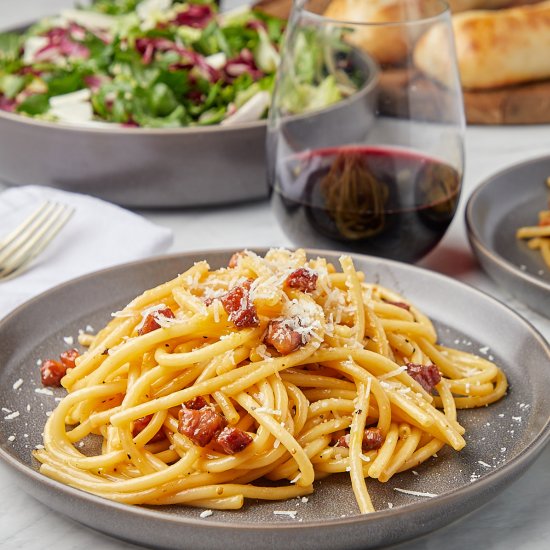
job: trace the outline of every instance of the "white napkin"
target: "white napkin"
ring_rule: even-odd
[[[73,206],[75,210],[70,220],[42,253],[36,258],[25,272],[12,280],[0,281],[0,318],[25,301],[43,291],[71,278],[117,264],[160,254],[166,251],[172,243],[173,237],[171,230],[155,225],[138,215],[117,206],[93,197],[40,186],[13,187],[0,194],[0,239],[36,210],[46,200],[56,201]]]

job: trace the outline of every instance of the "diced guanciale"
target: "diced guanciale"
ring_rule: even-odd
[[[152,415],[148,415],[137,419],[133,422],[132,433],[133,437],[135,437],[145,429],[152,419]],[[153,443],[161,441],[167,437],[161,428],[149,441],[149,443]]]
[[[219,414],[209,407],[205,407],[199,410],[192,409],[182,406],[179,412],[179,420],[178,431],[186,436],[195,444],[201,447],[208,445],[223,429],[226,425],[226,420]]]
[[[246,432],[234,427],[225,427],[216,438],[216,441],[226,454],[234,454],[243,450],[253,441],[252,437]]]
[[[207,406],[208,406],[208,402],[206,400],[203,396],[197,396],[192,399],[188,401],[185,403],[185,407],[189,409],[199,410]]]
[[[75,368],[76,364],[75,363],[76,359],[80,354],[78,350],[74,348],[65,351],[60,354],[60,358],[61,362],[65,367],[66,369],[71,368]]]
[[[422,386],[427,392],[431,392],[434,387],[441,381],[441,374],[435,365],[422,365],[411,363],[406,364],[408,374]]]
[[[298,268],[288,276],[285,282],[286,286],[303,291],[305,293],[310,293],[315,291],[318,277],[318,274],[307,268]]]
[[[382,446],[383,440],[381,429],[374,427],[365,428],[362,443],[362,450],[365,451],[376,450]],[[349,448],[349,442],[350,434],[345,435],[340,437],[336,445],[342,447]]]
[[[286,355],[298,349],[303,343],[302,334],[289,326],[289,321],[285,320],[279,321],[271,321],[268,326],[266,335],[264,339],[265,343],[274,347],[281,355]]]
[[[77,349],[72,348],[65,351],[60,354],[60,361],[52,360],[47,360],[43,361],[40,367],[41,377],[41,381],[44,386],[61,386],[61,380],[65,375],[68,368],[75,368],[76,364],[75,365],[76,358],[80,355]]]
[[[168,318],[175,318],[174,314],[170,308],[164,308],[148,314],[145,319],[142,325],[138,331],[138,335],[143,335],[153,331],[159,329],[161,326],[156,319],[160,316]]]
[[[364,451],[373,450],[379,449],[382,445],[383,439],[382,433],[380,429],[375,427],[365,429],[362,444],[362,448]]]
[[[252,280],[248,280],[241,285],[235,287],[221,297],[220,300],[226,312],[228,313],[229,319],[237,328],[244,328],[255,327],[259,325],[259,320],[254,304],[250,302],[249,291]]]
[[[60,380],[64,377],[66,373],[67,367],[60,362],[53,360],[47,360],[43,361],[40,367],[41,381],[44,386],[61,386]]]

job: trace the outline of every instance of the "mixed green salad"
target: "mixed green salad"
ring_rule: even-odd
[[[182,1],[178,0],[93,0],[88,6],[64,11],[57,16],[41,20],[23,33],[0,33],[0,109],[47,120],[89,125],[118,124],[128,126],[160,128],[250,122],[265,117],[270,102],[285,21],[246,8],[218,15],[216,5],[209,0]],[[329,77],[324,86],[308,85],[306,73],[301,95],[305,94],[317,104],[329,104],[340,99],[342,95]],[[315,55],[315,48],[305,48],[306,55]],[[305,61],[306,72],[313,63]],[[295,111],[300,110],[300,96]]]
[[[0,33],[0,109],[49,120],[92,124],[113,123],[142,127],[174,127],[244,122],[262,118],[268,109],[285,21],[246,9],[220,16],[214,3],[202,0],[187,2],[175,0],[93,0],[89,6],[64,11],[58,16],[42,20],[22,34]]]

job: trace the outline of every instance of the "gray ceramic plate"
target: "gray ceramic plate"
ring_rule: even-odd
[[[227,264],[231,251],[171,256],[116,267],[66,283],[25,304],[0,323],[0,405],[21,415],[11,420],[0,420],[0,456],[16,475],[22,488],[54,509],[100,531],[141,544],[169,548],[217,549],[236,548],[364,549],[399,542],[434,530],[481,506],[528,468],[550,437],[550,379],[547,372],[550,356],[547,343],[528,323],[499,302],[471,288],[443,276],[408,265],[355,255],[356,266],[367,273],[368,279],[378,281],[405,294],[437,322],[442,342],[468,350],[489,355],[506,370],[511,386],[508,397],[489,407],[460,413],[460,419],[467,429],[467,447],[459,454],[446,449],[417,469],[418,475],[407,472],[394,477],[389,483],[368,482],[377,513],[359,516],[347,474],[316,482],[315,491],[306,504],[299,499],[275,503],[248,502],[240,512],[217,512],[202,520],[198,509],[173,507],[155,508],[120,505],[65,486],[40,475],[30,452],[41,440],[40,434],[48,412],[55,406],[55,397],[34,392],[40,385],[36,359],[55,356],[68,346],[63,337],[74,336],[89,324],[97,329],[109,319],[111,313],[127,303],[134,295],[183,271],[198,259],[206,258],[214,268]],[[395,488],[438,494],[436,498],[421,498],[399,493]],[[296,519],[273,514],[277,510],[297,512]],[[336,261],[339,254],[318,252]],[[14,391],[13,384],[21,377],[23,384]]]
[[[522,226],[536,225],[539,211],[548,208],[550,192],[545,182],[550,175],[550,155],[517,164],[493,175],[479,186],[470,197],[465,212],[468,235],[473,250],[485,271],[497,282],[530,307],[549,318],[550,314],[550,269],[545,264],[540,253],[529,249],[525,241],[516,239],[516,230]]]

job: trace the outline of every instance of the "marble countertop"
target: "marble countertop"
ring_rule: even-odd
[[[466,136],[466,152],[467,164],[460,210],[442,242],[420,265],[448,275],[480,289],[505,302],[530,321],[546,338],[550,341],[550,321],[531,311],[494,284],[479,268],[469,248],[466,237],[463,213],[467,198],[481,180],[501,168],[518,161],[550,153],[550,126],[490,128],[469,127]],[[523,476],[483,508],[445,528],[416,540],[394,547],[403,550],[413,550],[478,548],[486,550],[542,550],[547,548],[550,537],[550,446]],[[291,244],[278,227],[266,201],[236,206],[173,211],[145,211],[140,213],[157,224],[172,228],[175,236],[172,252],[220,248],[238,248],[260,246],[287,246]],[[51,510],[19,489],[16,480],[4,465],[0,465],[0,548],[29,550],[97,548],[108,550],[139,548],[91,530]],[[1,28],[21,23],[72,4],[72,0],[2,0]]]

